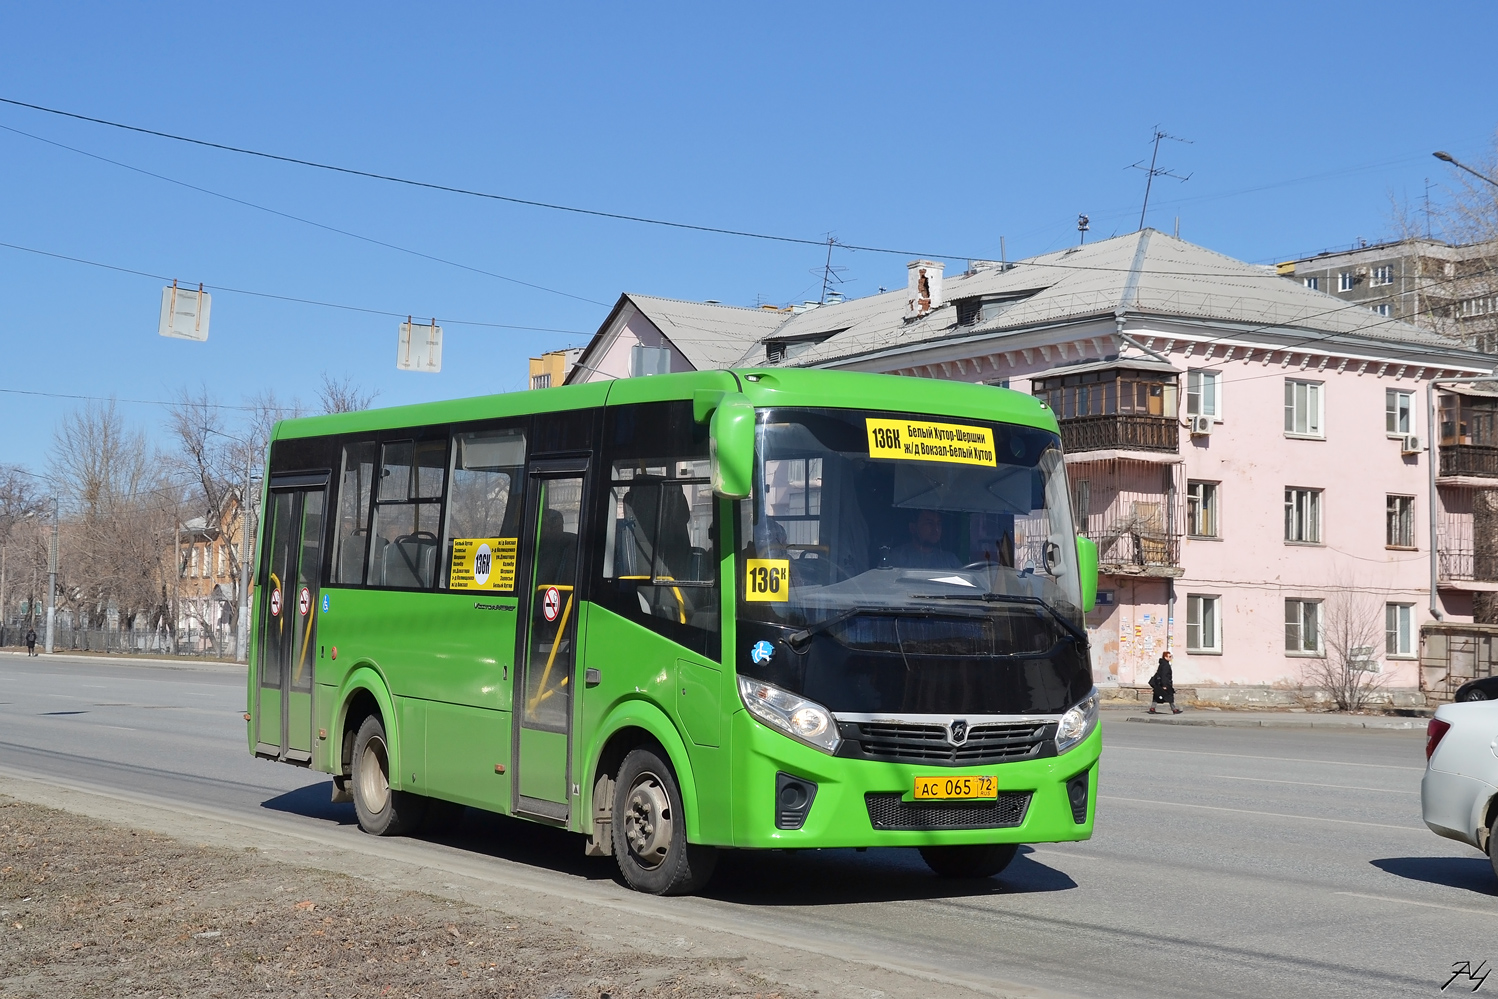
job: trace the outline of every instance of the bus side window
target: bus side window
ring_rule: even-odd
[[[430,589],[435,586],[438,543],[447,446],[445,440],[420,442],[404,441],[383,444],[368,562],[368,585],[407,589]]]
[[[717,558],[716,499],[712,496],[705,426],[694,424],[691,402],[642,404],[609,409],[606,470],[609,477],[605,500],[601,585],[596,592],[597,601],[609,609],[698,652],[715,657],[719,654],[720,609]]]
[[[338,490],[338,508],[332,578],[331,584],[337,586],[356,586],[362,584],[368,545],[368,518],[374,473],[376,446],[372,441],[345,445],[343,449],[341,472]]]
[[[453,539],[470,539],[492,542],[501,539],[518,542],[524,491],[523,475],[526,458],[526,436],[521,428],[458,433],[453,435],[446,529],[441,574],[443,587],[452,586]],[[481,586],[469,585],[460,577],[459,588],[500,589],[494,582]]]

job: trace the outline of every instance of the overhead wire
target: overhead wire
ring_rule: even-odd
[[[375,238],[309,219],[190,183],[15,128],[0,124],[0,129],[98,161],[217,198],[313,227],[386,248],[518,285],[592,304],[608,307],[609,303],[512,277]]]

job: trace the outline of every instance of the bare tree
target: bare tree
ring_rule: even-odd
[[[1324,653],[1321,657],[1306,660],[1303,666],[1304,681],[1310,686],[1323,689],[1341,711],[1363,710],[1383,691],[1388,677],[1378,669],[1385,638],[1384,606],[1380,595],[1344,585],[1332,591],[1319,607],[1318,629]]]
[[[367,409],[379,394],[378,390],[366,390],[352,381],[351,375],[336,380],[325,370],[321,375],[322,383],[318,392],[323,412],[329,414],[361,411]]]

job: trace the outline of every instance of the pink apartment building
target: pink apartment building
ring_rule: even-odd
[[[813,366],[989,383],[1042,396],[1058,412],[1079,529],[1099,544],[1103,574],[1098,608],[1088,617],[1098,684],[1141,685],[1166,648],[1173,650],[1178,685],[1296,685],[1350,622],[1374,637],[1358,652],[1396,688],[1416,688],[1420,626],[1434,619],[1471,621],[1474,591],[1498,590],[1498,564],[1475,551],[1472,509],[1475,490],[1498,485],[1498,397],[1443,393],[1436,503],[1439,582],[1432,601],[1431,500],[1426,389],[1432,379],[1487,376],[1493,359],[1447,339],[1276,276],[1274,268],[1249,265],[1152,230],[1017,262],[972,262],[965,273],[946,278],[941,262],[912,261],[907,288],[861,299],[782,312],[624,295],[569,374],[570,381],[726,366]]]

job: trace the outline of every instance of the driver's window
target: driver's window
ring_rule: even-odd
[[[367,576],[368,585],[405,589],[432,589],[436,582],[443,488],[447,470],[447,441],[400,441],[382,445]]]

